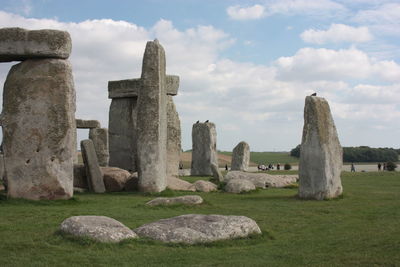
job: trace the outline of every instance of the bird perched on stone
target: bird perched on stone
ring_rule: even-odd
[[[199,119],[196,123],[196,124],[199,123]]]
[[[311,94],[311,96],[316,96],[317,95],[316,91],[315,93]]]
[[[208,123],[209,121],[210,120],[206,120],[205,123]]]

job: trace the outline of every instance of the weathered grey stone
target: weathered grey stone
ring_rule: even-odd
[[[100,122],[96,120],[88,120],[76,119],[76,127],[80,129],[88,129],[97,128],[101,128]]]
[[[142,86],[142,80],[139,78],[134,79],[130,79],[115,81],[108,81],[108,89],[109,95],[108,97],[112,99],[117,98],[127,98],[138,97],[140,89]],[[172,96],[177,95],[178,90],[179,86],[179,76],[171,75],[166,75],[166,91],[167,95],[171,95]]]
[[[152,206],[165,205],[174,205],[178,204],[193,205],[197,205],[203,203],[203,198],[199,196],[195,195],[185,195],[187,196],[173,197],[171,198],[161,197],[154,199],[146,203],[146,205]]]
[[[249,146],[246,142],[242,141],[233,149],[232,157],[231,170],[247,171],[249,166],[250,158],[250,150]]]
[[[239,193],[251,191],[256,189],[255,185],[250,181],[249,180],[241,179],[235,178],[237,179],[230,179],[227,183],[224,188],[225,191],[231,193]]]
[[[330,110],[328,102],[323,98],[312,96],[308,96],[305,101],[304,116],[304,124],[301,148],[300,152],[299,173],[299,197],[305,199],[313,199],[320,200],[328,198],[334,198],[342,194],[343,190],[340,177],[343,161],[342,162],[343,152],[338,137],[336,129]]]
[[[130,171],[137,171],[137,166],[136,162],[137,156],[137,147],[136,143],[137,137],[137,131],[136,127],[137,121],[137,98],[117,98],[112,100],[109,113],[109,166],[118,167]]]
[[[211,164],[211,169],[213,177],[213,180],[217,182],[223,182],[224,180],[224,178],[220,170],[219,169],[218,165],[215,164]]]
[[[103,179],[105,187],[107,192],[116,192],[123,191],[125,187],[125,185],[131,177],[131,173],[125,170],[115,167],[101,167],[101,170],[103,174]]]
[[[142,74],[142,87],[139,93],[138,102],[137,131],[137,149],[138,161],[139,189],[144,192],[161,192],[166,188],[167,184],[166,166],[167,162],[167,98],[165,82],[166,78],[165,69],[166,64],[165,59],[165,53],[163,48],[156,39],[155,41],[147,42],[143,59]]]
[[[0,154],[0,181],[3,181],[4,179],[5,174],[4,169],[4,158],[3,154]]]
[[[109,158],[109,148],[108,129],[106,128],[93,128],[89,130],[89,137],[93,142],[95,149],[99,165],[103,167],[104,167],[108,166]]]
[[[68,32],[56,30],[31,30],[31,31],[20,28],[0,28],[0,62],[19,61],[36,58],[54,58],[67,59],[70,54],[72,45],[70,36]]]
[[[191,170],[189,169],[179,169],[178,171],[178,175],[181,176],[190,176],[191,172]]]
[[[101,242],[107,242],[116,243],[129,238],[137,238],[137,236],[134,232],[124,225],[115,219],[103,216],[74,216],[66,219],[61,223],[60,230],[64,233],[70,234],[74,236],[81,237],[87,237],[95,240]]]
[[[40,59],[38,60],[27,60],[12,67],[8,75],[4,86],[3,99],[2,123],[3,131],[3,144],[5,167],[8,183],[8,196],[17,198],[38,199],[66,199],[71,197],[73,193],[73,168],[75,128],[75,93],[71,65],[67,60],[53,59]]]
[[[232,179],[241,179],[250,181],[258,188],[262,188],[264,189],[268,187],[281,188],[292,184],[296,182],[299,176],[295,175],[272,175],[265,173],[253,173],[237,171],[231,171],[226,174],[224,178],[226,182]]]
[[[194,185],[184,180],[178,178],[172,177],[168,177],[167,180],[168,184],[167,187],[172,190],[183,191],[196,191]]]
[[[81,148],[82,156],[85,167],[88,186],[90,191],[97,193],[101,193],[105,192],[105,186],[103,180],[103,175],[99,165],[98,164],[97,158],[92,140],[89,139],[81,141]]]
[[[124,187],[124,191],[137,191],[139,190],[138,183],[138,173],[136,172],[132,173],[131,174],[131,175],[126,182]]]
[[[74,172],[73,185],[74,187],[83,188],[88,188],[88,186],[86,174],[86,170],[85,165],[81,164],[74,164]]]
[[[83,193],[87,192],[87,188],[75,187],[73,189],[74,193]]]
[[[193,124],[192,131],[192,154],[191,175],[212,175],[211,164],[218,165],[218,161],[216,145],[216,133],[215,124],[210,122],[205,123],[197,123]]]
[[[194,182],[193,185],[195,187],[196,191],[203,192],[208,192],[217,191],[217,185],[211,182],[202,180],[197,180],[199,181]]]
[[[171,176],[178,177],[179,175],[179,167],[181,150],[181,130],[179,116],[176,110],[176,108],[172,98],[172,96],[167,96],[167,156],[167,177]]]
[[[187,214],[167,219],[163,219],[152,223],[146,224],[133,230],[141,237],[145,237],[169,243],[182,243],[189,244],[213,242],[214,241],[232,239],[246,237],[252,234],[261,234],[261,231],[256,222],[248,217],[242,216],[205,215],[191,214]]]

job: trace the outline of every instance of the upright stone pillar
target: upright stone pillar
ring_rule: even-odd
[[[167,177],[178,177],[179,173],[179,168],[181,149],[181,130],[179,116],[176,110],[175,104],[174,104],[172,96],[167,95],[167,100]]]
[[[137,140],[138,165],[139,183],[139,190],[146,192],[159,192],[164,190],[167,184],[166,175],[166,167],[167,155],[166,151],[167,145],[167,109],[166,74],[165,69],[166,65],[165,58],[165,51],[156,39],[155,41],[147,43],[143,59],[142,74],[142,87],[139,93],[138,103]]]
[[[108,129],[106,128],[93,128],[89,130],[89,139],[93,142],[98,161],[99,166],[106,167],[108,166],[109,158],[109,148]]]
[[[247,171],[249,166],[250,158],[250,150],[249,146],[246,142],[242,141],[233,149],[232,157],[231,170]]]
[[[328,198],[334,198],[342,194],[342,188],[340,176],[342,167],[342,162],[343,152],[338,137],[336,129],[330,110],[328,102],[323,98],[312,96],[307,96],[305,101],[304,116],[304,126],[300,153],[299,172],[299,197],[305,199],[313,199],[320,200]]]
[[[4,88],[2,121],[4,142],[3,146],[4,152],[5,167],[8,183],[8,193],[9,197],[32,199],[67,199],[73,195],[73,165],[75,137],[75,93],[71,65],[67,60],[59,59],[39,59],[35,60],[27,60],[12,67],[7,77]]]
[[[197,123],[193,124],[192,133],[192,154],[191,175],[212,175],[211,164],[214,164],[218,166],[218,159],[216,145],[216,131],[215,124],[210,122],[204,123]]]

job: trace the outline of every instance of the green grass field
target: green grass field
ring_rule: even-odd
[[[299,159],[295,157],[290,156],[290,152],[251,152],[250,155],[250,161],[257,164],[270,164],[268,163],[275,164],[279,163],[283,164],[287,163],[296,164],[299,162]],[[231,156],[233,152],[227,152],[219,151],[218,153]]]
[[[190,266],[400,266],[400,177],[398,173],[369,172],[367,173],[343,173],[344,196],[340,199],[327,201],[305,201],[294,198],[298,189],[276,189],[258,190],[252,193],[235,195],[221,192],[209,193],[195,193],[205,198],[205,204],[194,207],[175,206],[171,207],[148,207],[143,204],[155,196],[138,193],[76,194],[73,199],[65,201],[46,201],[6,200],[4,193],[0,193],[0,266]],[[57,231],[60,224],[65,218],[76,215],[103,215],[115,218],[131,228],[160,219],[189,213],[208,214],[243,215],[255,220],[263,232],[262,236],[195,246],[169,245],[142,239],[126,241],[119,244],[102,244],[87,240],[76,240],[62,237]],[[189,193],[168,191],[160,195],[184,195]]]

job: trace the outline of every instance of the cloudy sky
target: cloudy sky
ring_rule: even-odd
[[[181,119],[183,149],[191,149],[191,126],[196,120],[216,122],[218,149],[229,151],[242,140],[247,141],[253,151],[287,151],[300,143],[303,124],[304,97],[315,91],[329,102],[341,142],[343,146],[369,145],[375,147],[400,147],[400,0],[258,0],[253,1],[233,0],[121,0],[117,1],[95,0],[0,0],[0,27],[21,27],[29,29],[41,29],[45,28],[65,30],[71,34],[73,42],[72,62],[77,96],[77,118],[98,120],[107,128],[110,101],[107,97],[107,81],[140,77],[142,58],[146,42],[157,38],[167,51],[167,73],[179,75],[181,79],[179,95],[174,98]],[[8,70],[12,64],[0,64],[0,84],[4,83]],[[88,132],[80,132],[81,139]]]

